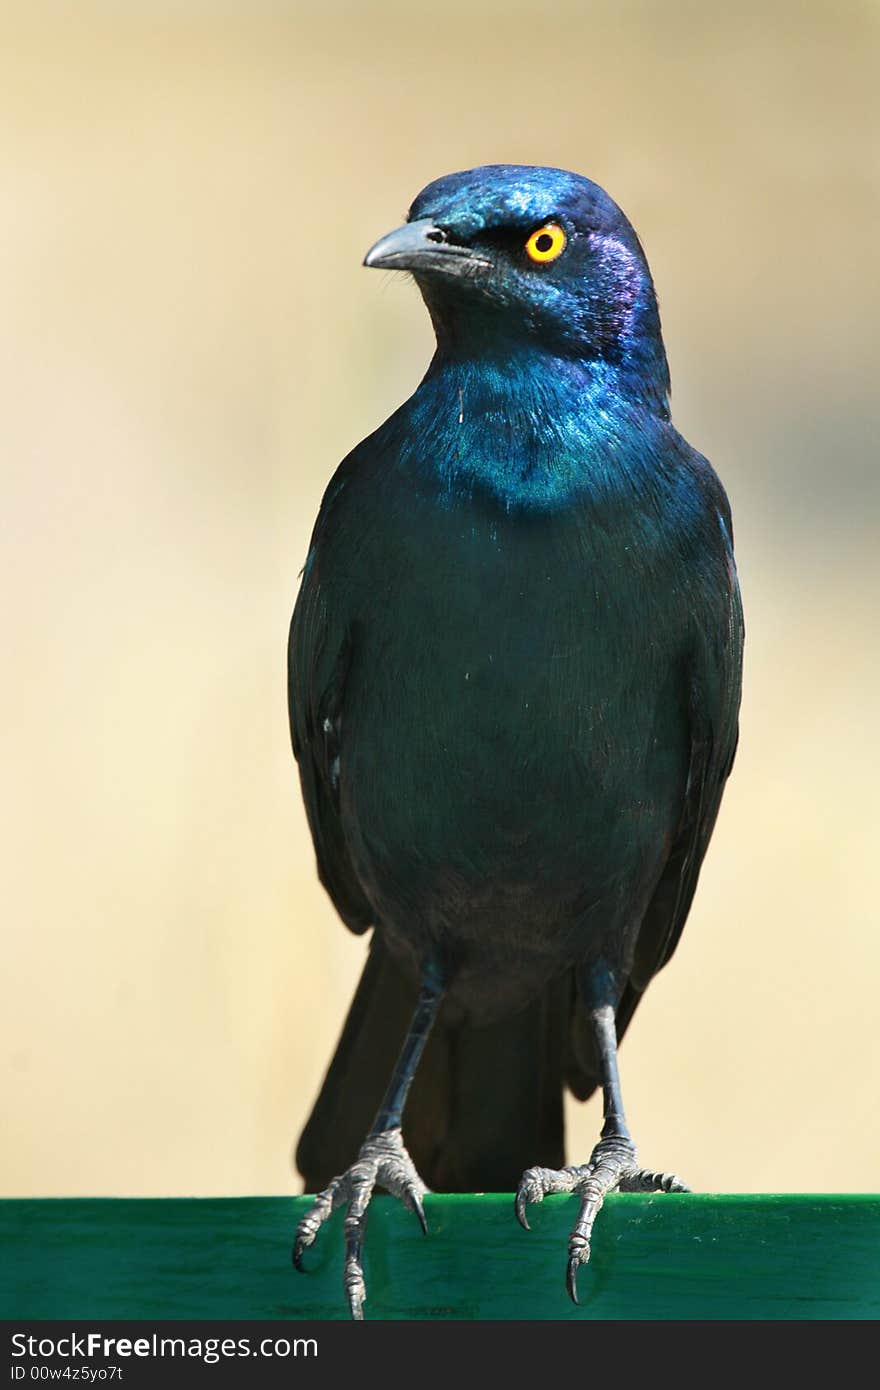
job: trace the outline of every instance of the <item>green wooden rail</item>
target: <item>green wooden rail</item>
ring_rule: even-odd
[[[564,1293],[566,1241],[576,1207],[565,1197],[552,1197],[531,1213],[533,1230],[527,1234],[515,1222],[510,1195],[434,1196],[425,1201],[430,1233],[424,1239],[413,1216],[385,1196],[371,1207],[365,1259],[368,1319],[873,1318],[880,1316],[880,1197],[788,1195],[620,1195],[608,1198],[596,1226],[591,1263],[580,1275],[581,1307],[573,1307]],[[231,1199],[64,1199],[0,1201],[0,1316],[19,1319],[204,1318],[329,1319],[343,1316],[341,1214],[336,1214],[308,1258],[310,1273],[297,1276],[290,1263],[290,1237],[308,1198]]]

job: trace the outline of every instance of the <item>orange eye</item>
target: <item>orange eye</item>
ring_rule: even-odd
[[[525,245],[525,250],[532,261],[539,263],[547,263],[553,261],[559,257],[565,248],[567,239],[562,227],[554,222],[549,222],[531,233]]]

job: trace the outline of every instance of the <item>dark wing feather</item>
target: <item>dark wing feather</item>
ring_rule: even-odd
[[[690,755],[685,797],[670,853],[641,923],[631,975],[624,989],[616,1013],[617,1035],[621,1040],[650,980],[669,961],[678,943],[694,897],[701,865],[716,821],[725,785],[733,764],[737,745],[744,627],[740,595],[730,540],[730,518],[718,510],[726,555],[727,587],[718,597],[725,608],[697,634],[686,676],[685,704],[689,724]],[[591,1031],[583,1009],[573,1004],[571,1050],[567,1065],[567,1083],[578,1098],[584,1099],[600,1084]]]
[[[331,622],[311,553],[291,622],[288,649],[288,703],[293,751],[299,767],[303,797],[316,854],[319,877],[344,922],[357,934],[366,931],[374,922],[374,913],[364,894],[350,860],[339,815],[339,765],[344,709],[345,684],[352,658],[354,641],[352,632]]]

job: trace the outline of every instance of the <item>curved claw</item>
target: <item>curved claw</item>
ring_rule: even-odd
[[[521,1184],[517,1192],[515,1200],[515,1212],[520,1225],[526,1232],[531,1230],[526,1214],[527,1198],[524,1188]]]
[[[572,1254],[569,1259],[567,1268],[566,1279],[566,1288],[569,1296],[574,1303],[578,1306],[579,1302],[577,1288],[577,1276],[581,1261],[577,1254]]]
[[[303,1254],[314,1242],[321,1227],[327,1219],[337,1202],[338,1183],[334,1182],[327,1188],[316,1196],[310,1208],[297,1225],[292,1253],[292,1262],[298,1272],[304,1273]]]
[[[421,1198],[417,1193],[413,1192],[410,1197],[412,1208],[416,1215],[422,1231],[424,1235],[428,1235],[428,1226],[423,1204]]]
[[[546,1195],[566,1188],[563,1173],[539,1167],[532,1167],[523,1173],[518,1186],[515,1199],[515,1212],[520,1225],[527,1231],[531,1229],[526,1213],[527,1205],[541,1203]],[[558,1185],[562,1179],[562,1186]]]
[[[591,1250],[589,1238],[589,1232],[592,1226],[592,1218],[588,1216],[589,1226],[584,1230],[582,1226],[586,1214],[582,1211],[575,1229],[570,1237],[568,1250],[569,1256],[566,1278],[566,1286],[569,1296],[575,1304],[579,1303],[577,1288],[577,1276],[580,1266],[589,1262]]]

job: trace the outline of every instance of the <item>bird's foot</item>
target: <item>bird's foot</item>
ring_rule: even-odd
[[[362,1253],[367,1211],[375,1187],[380,1184],[414,1211],[425,1234],[427,1227],[422,1200],[428,1189],[421,1179],[404,1145],[400,1127],[367,1137],[354,1164],[316,1196],[312,1205],[297,1227],[292,1255],[295,1267],[302,1272],[304,1252],[313,1244],[322,1225],[338,1206],[346,1203],[344,1284],[352,1319],[362,1320],[366,1291],[362,1265]]]
[[[527,1169],[519,1183],[515,1204],[517,1217],[524,1228],[529,1229],[526,1213],[527,1204],[541,1202],[546,1195],[557,1193],[577,1193],[581,1200],[578,1217],[569,1240],[567,1276],[566,1283],[569,1296],[577,1303],[577,1275],[579,1267],[589,1260],[592,1228],[606,1195],[611,1192],[686,1192],[691,1190],[674,1175],[638,1168],[635,1148],[629,1140],[619,1137],[600,1139],[587,1164],[554,1170],[540,1167]]]

